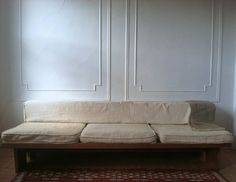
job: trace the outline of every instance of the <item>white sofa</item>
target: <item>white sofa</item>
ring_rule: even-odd
[[[214,149],[218,149],[221,147],[230,146],[233,139],[232,134],[223,128],[213,124],[215,108],[214,104],[207,102],[196,101],[182,102],[91,102],[69,101],[27,101],[24,105],[24,120],[25,122],[11,129],[4,131],[1,135],[3,146],[11,147],[15,149],[17,165],[21,162],[25,163],[25,156],[27,149],[35,149],[39,148],[50,149],[100,149],[153,149],[178,148]],[[23,169],[25,164],[20,165],[15,167],[18,172]]]

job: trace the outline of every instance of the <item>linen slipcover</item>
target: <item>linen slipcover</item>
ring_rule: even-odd
[[[188,124],[191,112],[191,109],[189,104],[185,102],[134,102],[133,105],[133,113],[134,121],[138,123],[142,123],[144,120],[146,123],[157,124]]]
[[[156,135],[154,131],[152,130],[148,124],[88,124],[84,129],[81,134],[80,139],[81,143],[156,143]]]
[[[217,125],[213,123],[199,122],[191,122],[190,125],[192,130],[197,131],[216,131],[225,130],[225,128]]]
[[[30,122],[70,122],[93,123],[140,123],[169,124],[188,124],[191,112],[191,109],[189,104],[185,102],[95,102],[87,101],[89,102],[71,101],[27,101],[24,106],[24,115],[25,121]]]
[[[196,101],[185,101],[190,104],[191,110],[191,119],[190,117],[191,122],[214,122],[215,118],[215,112],[216,108],[215,104],[212,103],[208,101],[200,101],[194,100]]]
[[[92,123],[132,123],[132,119],[130,115],[129,102],[96,102],[90,101],[86,102],[76,101],[27,101],[24,105],[24,120],[27,122],[69,122]]]
[[[171,143],[196,144],[215,144],[228,143],[232,143],[233,139],[233,137],[231,133],[225,130],[213,131],[193,131],[189,125],[151,125],[151,126],[154,130],[158,136],[162,144],[163,143]]]
[[[80,141],[84,143],[94,142],[97,143],[157,143],[157,134],[162,143],[202,143],[209,144],[232,143],[233,139],[232,134],[223,128],[211,123],[204,123],[214,119],[215,106],[211,103],[203,101],[173,102],[119,102],[63,101],[27,101],[24,105],[24,123],[14,128],[4,131],[1,136],[3,143],[49,143],[53,144],[58,143],[78,143]],[[191,114],[191,122],[189,121]]]
[[[33,143],[50,144],[65,144],[78,143],[79,141],[80,134],[82,130],[85,126],[85,124],[77,123],[49,123],[43,122],[45,123],[31,122],[26,122],[24,123],[19,125],[11,129],[4,131],[1,136],[3,144],[4,143]]]

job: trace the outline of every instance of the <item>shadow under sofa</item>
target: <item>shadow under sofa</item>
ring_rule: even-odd
[[[152,150],[171,150],[204,151],[203,159],[209,169],[217,169],[217,159],[218,151],[223,147],[230,147],[233,139],[232,134],[221,127],[214,124],[215,106],[212,102],[200,101],[172,102],[93,102],[71,101],[28,101],[24,103],[24,123],[5,131],[1,134],[2,144],[5,147],[10,147],[14,149],[16,173],[27,169],[27,157],[32,149],[87,150]]]

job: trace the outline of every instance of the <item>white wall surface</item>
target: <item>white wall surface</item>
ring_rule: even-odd
[[[11,86],[11,98],[8,104],[8,108],[4,115],[4,121],[2,125],[3,129],[13,126],[22,121],[22,102],[29,99],[64,99],[87,100],[181,100],[209,100],[217,103],[217,122],[232,131],[233,123],[233,108],[235,64],[235,24],[234,20],[236,9],[234,0],[108,0],[20,0],[5,1],[4,7],[5,11],[5,26],[8,27],[9,58],[5,62],[10,62],[11,76],[8,82]]]
[[[233,130],[234,134],[236,133],[236,55],[235,58],[235,70],[234,85],[234,97],[233,112],[233,119],[234,117]],[[234,142],[234,148],[236,148],[236,142]],[[234,135],[235,139],[236,141],[236,136]]]
[[[235,138],[235,140],[236,142],[236,51],[235,53],[235,63],[234,78],[234,97],[233,112],[234,121],[233,126],[233,131],[235,135],[234,134]],[[236,13],[234,16],[234,21],[235,29],[236,31]],[[236,148],[236,143],[235,141],[234,144],[234,148]],[[236,43],[236,35],[235,37],[235,45]]]
[[[9,93],[10,87],[9,89],[10,84],[9,80],[10,76],[10,71],[6,53],[8,45],[6,36],[7,37],[8,36],[6,31],[6,27],[3,25],[6,25],[5,21],[7,20],[4,18],[5,12],[5,6],[4,1],[0,1],[0,132],[2,131],[3,127],[3,122],[2,124],[4,114],[7,109],[7,105],[10,96]]]
[[[216,119],[219,124],[224,125],[233,132],[233,124],[236,123],[236,120],[233,119],[234,112],[232,107],[233,103],[234,91],[234,81],[231,79],[234,77],[235,73],[234,67],[235,61],[236,39],[235,40],[236,34],[235,14],[236,12],[235,10],[236,6],[235,1],[228,0],[224,1],[224,6],[223,13],[224,11],[223,24],[223,38],[222,55],[221,78],[220,103],[217,103],[217,108]],[[236,134],[234,131],[234,135]]]
[[[3,73],[3,67],[4,61],[3,61],[4,43],[3,37],[4,33],[3,30],[3,26],[0,26],[0,66],[1,64],[0,69],[0,84],[1,90],[4,85],[3,77],[4,77],[2,73]],[[0,1],[0,25],[3,25],[3,11],[2,13],[3,8],[2,1]],[[1,125],[2,117],[1,119],[3,107],[3,101],[0,101],[0,132],[1,130]],[[3,92],[0,92],[0,97],[2,100],[3,96]]]

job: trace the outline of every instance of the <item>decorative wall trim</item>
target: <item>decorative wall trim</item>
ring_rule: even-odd
[[[215,23],[215,1],[217,0],[211,0],[211,42],[210,61],[209,80],[207,84],[203,85],[203,89],[195,90],[158,90],[144,89],[142,84],[138,85],[137,80],[137,41],[138,37],[137,33],[138,23],[138,0],[134,0],[134,55],[133,53],[134,59],[134,66],[133,64],[134,70],[134,77],[133,83],[134,87],[138,87],[139,92],[148,92],[152,93],[161,92],[171,93],[186,92],[193,92],[206,93],[208,88],[212,87],[213,75],[214,50],[214,45],[215,39],[214,41]],[[216,98],[213,102],[219,102],[220,98],[220,79],[221,75],[222,47],[222,28],[223,24],[222,19],[223,14],[222,11],[223,6],[222,4],[222,0],[219,0],[219,15],[218,30],[217,55],[218,53],[217,62],[217,69],[216,90]],[[128,67],[129,61],[130,60],[126,59],[126,75],[125,73],[126,79],[125,100],[129,100],[128,97],[129,89],[128,91],[129,82],[128,84],[129,76],[129,71]],[[126,35],[127,43],[129,39],[128,32],[128,25],[126,28],[127,37]],[[126,54],[129,54],[129,51],[127,47],[126,50]],[[126,21],[127,23],[129,18],[126,14]],[[129,13],[129,10],[127,10],[127,13]]]
[[[23,76],[24,71],[23,70],[23,56],[22,51],[23,43],[22,32],[23,34],[22,27],[23,29],[22,24],[23,19],[22,14],[22,1],[24,0],[19,0],[19,13],[20,21],[19,25],[20,39],[20,61],[21,71],[20,75],[21,79],[21,85],[26,88],[27,91],[80,91],[95,92],[97,91],[97,87],[101,87],[102,85],[102,0],[98,0],[99,2],[99,14],[98,18],[99,22],[99,28],[98,26],[99,32],[99,54],[98,58],[99,66],[99,76],[98,74],[99,79],[98,83],[94,83],[92,89],[85,88],[81,89],[49,89],[51,90],[43,89],[34,89],[30,88],[28,83],[26,82],[28,81],[24,81]],[[110,83],[109,83],[111,79],[110,70],[110,44],[110,34],[111,30],[110,23],[110,15],[111,17],[110,10],[110,0],[107,0],[107,20],[109,20],[107,23],[107,43],[109,44],[107,47],[107,83],[108,91],[107,96],[109,100],[110,98]]]
[[[137,41],[138,35],[136,34],[138,34],[137,30],[138,26],[138,0],[135,0],[135,9],[134,16],[135,14],[134,19],[134,56],[133,54],[134,58],[134,86],[137,86]]]
[[[99,64],[99,81],[96,85],[94,82],[93,88],[94,87],[92,91],[96,91],[97,86],[102,86],[102,0],[99,0],[99,21],[98,19],[99,23],[98,22],[99,26],[99,29],[98,27],[99,31],[99,60],[98,58]]]
[[[209,79],[208,83],[204,85],[202,90],[163,90],[158,90],[144,89],[142,85],[142,84],[137,85],[137,40],[138,36],[137,33],[138,15],[138,0],[135,0],[135,21],[134,46],[134,86],[139,88],[139,91],[142,92],[206,92],[208,87],[211,87],[212,85],[212,79],[213,61],[213,56],[214,52],[213,48],[214,40],[214,25],[215,5],[214,0],[210,1],[212,2],[212,8],[211,6],[212,11],[211,15],[211,41],[210,62]]]
[[[130,43],[129,45],[130,36],[129,38],[130,32],[129,26],[130,20],[129,22],[130,18],[130,0],[126,0],[126,5],[125,22],[125,79],[124,96],[124,100],[127,101],[129,96],[128,97],[129,89],[129,79],[128,75],[129,67],[129,49]]]
[[[111,0],[107,0],[107,100],[111,101]]]
[[[220,97],[221,81],[221,73],[222,57],[222,53],[223,37],[223,0],[219,0],[219,15],[218,19],[219,17],[218,31],[219,29],[218,34],[218,45],[217,52],[218,50],[217,54],[218,52],[217,59],[218,57],[217,64],[217,75],[216,92],[216,98],[215,102],[220,102]]]

